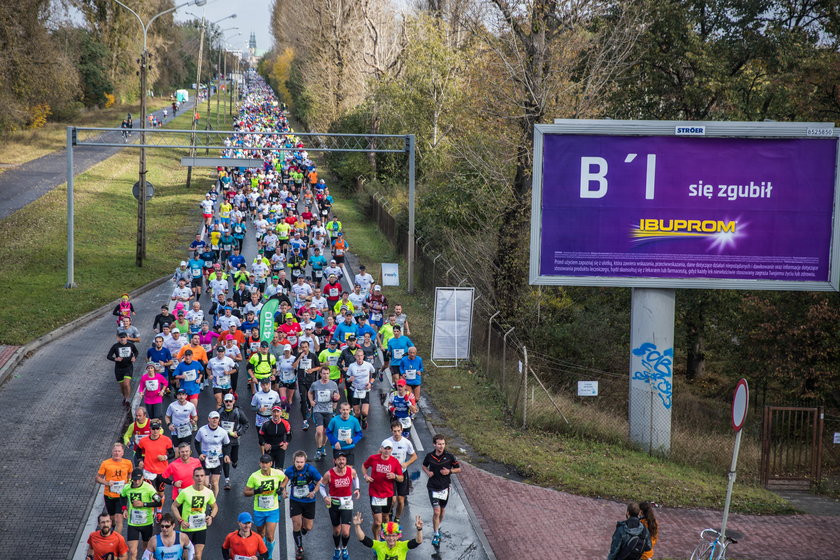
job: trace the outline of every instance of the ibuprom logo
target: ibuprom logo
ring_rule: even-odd
[[[689,126],[679,126],[675,127],[675,135],[682,136],[705,136],[705,126],[699,125],[691,125]]]

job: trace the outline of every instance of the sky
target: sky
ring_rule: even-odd
[[[270,28],[271,8],[274,0],[208,0],[207,4],[202,7],[191,6],[178,9],[175,14],[175,21],[188,21],[194,19],[187,11],[200,16],[204,15],[211,23],[236,12],[237,18],[223,21],[219,24],[222,29],[236,26],[240,29],[225,31],[225,37],[233,50],[247,49],[249,37],[252,32],[256,34],[257,55],[269,50],[273,43]],[[239,33],[238,37],[230,38]]]

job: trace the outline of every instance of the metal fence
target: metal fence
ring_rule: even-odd
[[[610,443],[629,444],[628,405],[629,373],[604,371],[567,361],[526,346],[524,342],[525,334],[502,322],[498,312],[481,290],[477,288],[472,333],[471,360],[499,392],[507,406],[512,425],[561,433]],[[734,437],[730,425],[731,394],[722,395],[718,398],[704,398],[677,389],[673,395],[670,457],[676,461],[724,474],[729,468]],[[436,287],[473,285],[474,276],[457,253],[451,257],[436,251],[431,241],[418,236],[415,251],[416,287],[432,297]],[[753,397],[752,410],[745,425],[739,461],[739,480],[759,482],[761,468],[761,423],[763,404],[756,393]],[[400,251],[406,252],[406,235],[385,197],[375,193],[368,199],[367,214]],[[823,459],[824,483],[828,485],[837,480],[835,492],[840,495],[840,445],[832,446],[830,429],[840,432],[840,416],[826,422],[826,451]],[[597,396],[578,396],[578,382],[597,382]],[[643,398],[658,398],[655,388],[651,388]],[[527,313],[539,313],[538,309],[528,309]]]

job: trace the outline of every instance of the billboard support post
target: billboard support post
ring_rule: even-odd
[[[666,454],[670,451],[671,419],[673,377],[673,347],[674,333],[675,289],[633,288],[631,299],[631,344],[628,419],[630,441],[645,451]]]

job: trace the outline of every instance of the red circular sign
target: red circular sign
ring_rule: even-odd
[[[744,424],[747,414],[749,395],[748,382],[742,378],[737,383],[733,398],[731,423],[734,431],[740,431]]]

